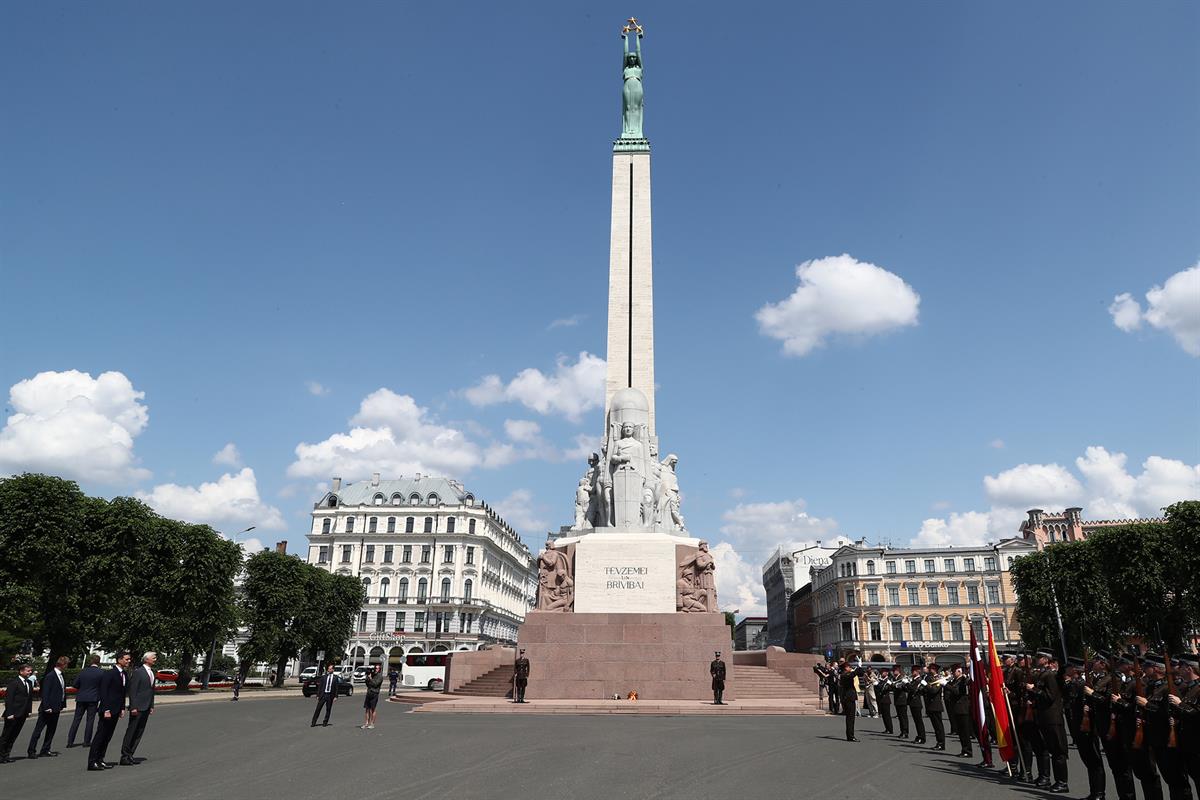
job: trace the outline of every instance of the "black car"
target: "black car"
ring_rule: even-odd
[[[326,676],[320,675],[305,679],[302,683],[302,692],[305,697],[311,697],[317,693],[318,687],[318,683]],[[349,696],[353,694],[353,685],[349,680],[341,679],[338,685],[338,696],[342,695]]]

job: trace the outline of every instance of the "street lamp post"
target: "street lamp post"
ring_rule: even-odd
[[[207,690],[209,686],[212,665],[215,655],[215,651],[217,644],[217,636],[214,636],[207,658],[202,683],[202,690]],[[255,529],[257,527],[252,525],[236,534],[240,535]]]

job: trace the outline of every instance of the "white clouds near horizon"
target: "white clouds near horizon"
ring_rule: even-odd
[[[491,504],[494,510],[526,539],[526,543],[535,553],[541,549],[539,539],[549,528],[549,523],[545,517],[546,509],[537,504],[530,489],[519,488],[500,500]]]
[[[1169,332],[1184,351],[1190,355],[1200,358],[1200,263],[1173,275],[1161,286],[1156,285],[1146,292],[1147,307],[1144,313],[1140,303],[1128,292],[1117,294],[1108,310],[1116,327],[1125,332],[1137,331],[1145,321],[1152,327]]]
[[[800,284],[789,297],[777,303],[767,303],[754,314],[762,334],[782,341],[784,355],[804,356],[823,345],[832,336],[866,336],[877,335],[917,324],[920,298],[913,288],[897,275],[877,265],[857,260],[847,254],[802,262],[795,270]]]
[[[282,515],[278,509],[261,501],[254,471],[247,466],[235,474],[225,473],[216,482],[205,482],[196,487],[171,483],[156,485],[148,492],[137,492],[136,496],[148,504],[160,515],[189,522],[207,524],[218,529],[231,526],[253,526],[268,529],[282,529],[286,527]]]
[[[465,398],[474,406],[481,407],[506,402],[516,402],[542,415],[559,414],[573,422],[579,422],[585,412],[601,407],[604,401],[606,372],[606,361],[583,350],[573,364],[566,356],[558,356],[553,374],[548,375],[535,368],[526,368],[506,383],[498,374],[487,374],[475,385],[463,391]]]
[[[242,466],[242,460],[241,455],[236,446],[233,442],[229,442],[212,457],[212,463],[218,465],[223,465],[236,468]]]

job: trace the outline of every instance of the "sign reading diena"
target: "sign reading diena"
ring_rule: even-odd
[[[646,586],[645,578],[649,573],[649,567],[619,566],[605,566],[604,571],[606,578],[606,589],[644,590]]]

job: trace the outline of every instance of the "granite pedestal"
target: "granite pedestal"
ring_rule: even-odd
[[[730,630],[722,613],[570,613],[532,611],[518,631],[518,643],[531,663],[527,699],[601,699],[636,691],[642,700],[712,700],[710,666],[715,651],[720,651],[727,666],[725,699],[736,700],[736,686],[733,682]]]

